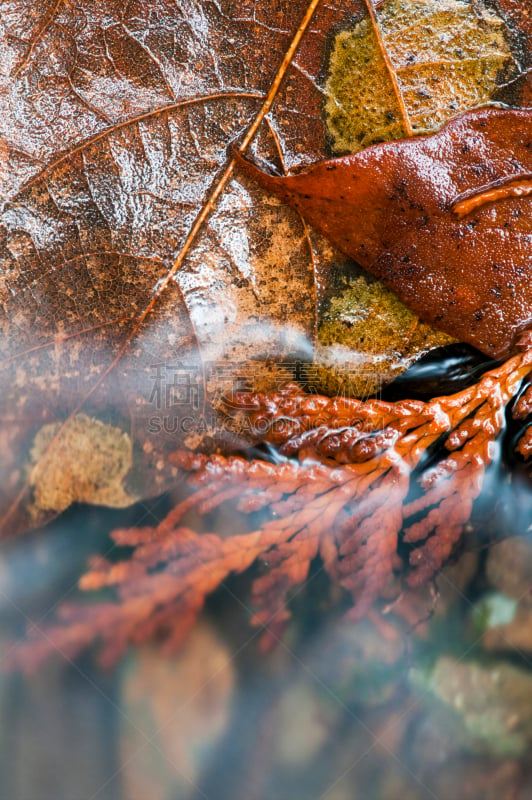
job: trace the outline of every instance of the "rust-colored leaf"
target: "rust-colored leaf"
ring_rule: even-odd
[[[447,124],[441,132],[432,136],[370,147],[356,155],[323,162],[291,176],[271,176],[238,156],[241,167],[264,187],[292,205],[339,248],[378,277],[426,321],[497,359],[509,355],[515,348],[520,334],[532,325],[532,293],[529,274],[532,255],[530,190],[532,171],[532,113],[527,111],[485,110],[467,113]]]

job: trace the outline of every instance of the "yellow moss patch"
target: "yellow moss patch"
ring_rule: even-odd
[[[396,296],[378,281],[368,283],[364,277],[352,280],[340,296],[332,298],[328,311],[324,314],[320,327],[316,361],[324,367],[319,376],[319,390],[329,394],[343,394],[349,396],[365,397],[376,393],[382,384],[391,380],[413,363],[419,356],[433,348],[453,342],[453,338],[420,322],[417,316],[402,304]]]
[[[29,476],[34,495],[33,510],[36,517],[43,511],[61,512],[75,502],[79,502],[116,507],[126,507],[137,499],[127,493],[123,486],[123,480],[132,465],[132,447],[129,435],[122,430],[81,413],[76,415],[63,427],[61,423],[48,424],[42,427],[36,435],[30,455],[33,467]]]

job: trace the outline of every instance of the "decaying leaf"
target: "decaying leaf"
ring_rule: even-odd
[[[360,397],[366,397],[374,394],[414,362],[420,354],[455,341],[452,337],[435,330],[420,321],[419,317],[402,303],[394,293],[389,290],[379,281],[370,282],[362,275],[349,282],[342,294],[331,299],[326,311],[322,315],[315,355],[316,363],[321,366],[314,370],[314,384],[326,394]]]
[[[459,0],[417,0],[405,3],[401,0],[387,0],[376,10],[381,42],[370,19],[365,17],[353,30],[341,32],[336,38],[331,60],[331,74],[327,84],[327,123],[335,154],[355,153],[371,144],[435,131],[459,112],[489,103],[500,88],[516,75],[518,67],[511,53],[503,20],[484,3]],[[400,106],[381,48],[383,44],[396,76],[404,111]]]
[[[261,121],[277,92],[268,90],[307,9],[304,1],[287,4],[184,3],[162,0],[148,6],[107,2],[46,5],[11,2],[2,5],[3,71],[0,89],[3,197],[0,237],[2,318],[0,527],[6,535],[46,521],[57,511],[34,497],[32,446],[50,426],[59,426],[44,459],[57,461],[79,414],[120,429],[131,439],[132,464],[122,481],[123,496],[153,496],[175,482],[177,469],[168,463],[168,454],[195,434],[197,446],[209,450],[220,430],[216,399],[242,364],[255,363],[260,382],[277,380],[272,364],[260,371],[267,357],[278,363],[311,352],[316,324],[316,278],[307,231],[298,216],[275,201],[263,201],[263,193],[232,178],[228,146]],[[299,124],[296,108],[279,96],[280,106],[269,112],[286,139]],[[271,152],[276,140],[265,124],[257,140],[264,153]],[[321,36],[310,31],[308,41],[316,46]]]

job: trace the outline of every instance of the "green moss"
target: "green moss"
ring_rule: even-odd
[[[338,35],[331,60],[331,75],[327,85],[328,96],[327,105],[327,126],[334,143],[334,151],[353,153],[375,142],[403,138],[405,134],[398,103],[391,86],[386,66],[380,53],[377,40],[369,20],[363,20],[353,32],[345,31]]]

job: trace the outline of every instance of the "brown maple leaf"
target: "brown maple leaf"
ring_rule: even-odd
[[[262,203],[260,192],[250,192],[232,177],[234,164],[227,149],[238,138],[244,149],[263,123],[258,141],[271,152],[272,126],[287,140],[300,125],[298,109],[287,99],[305,67],[305,57],[292,58],[304,31],[311,45],[320,35],[306,30],[318,3],[251,3],[196,4],[193,10],[166,0],[147,6],[104,3],[12,5],[10,15],[4,3],[6,64],[10,69],[2,93],[4,204],[2,238],[2,435],[1,528],[6,535],[42,523],[76,500],[123,505],[157,493],[176,481],[176,469],[168,465],[167,454],[190,439],[192,428],[207,449],[218,424],[213,402],[233,364],[265,357],[264,338],[268,332],[268,352],[279,359],[298,350],[298,341],[314,338],[316,282],[306,228],[287,209]],[[155,422],[169,393],[182,391],[177,410],[193,422],[169,432]],[[93,467],[77,475],[80,436],[84,437],[84,457]],[[303,135],[302,144],[310,153],[316,147]],[[288,313],[292,335],[281,329]],[[283,96],[279,96],[279,82],[285,76]]]

